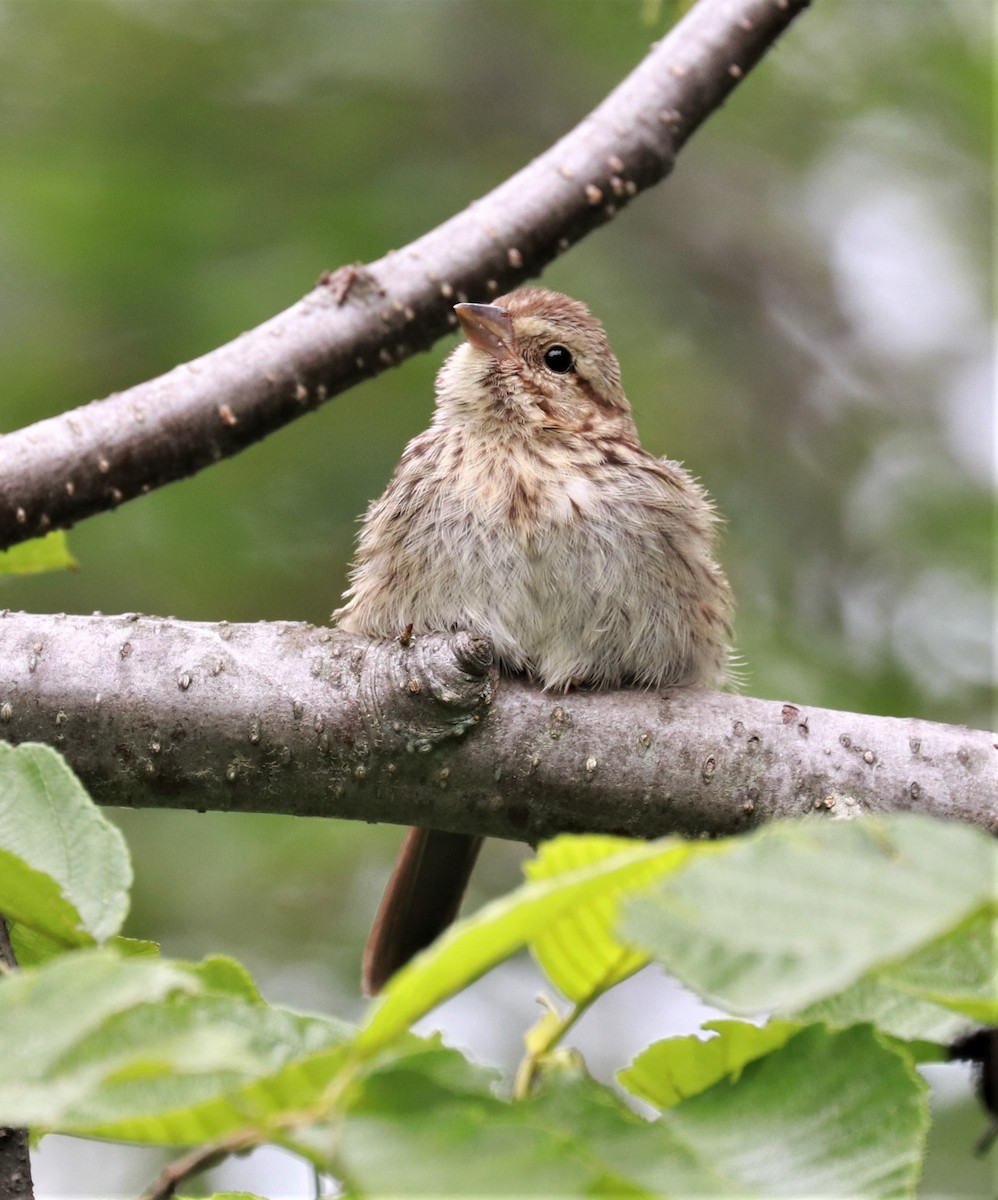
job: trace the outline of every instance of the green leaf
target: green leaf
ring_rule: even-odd
[[[493,1095],[493,1072],[470,1064],[459,1053],[436,1044],[372,1071],[358,1082],[343,1121],[311,1130],[310,1153],[348,1184],[347,1196],[556,1196],[560,1198],[607,1195],[649,1197],[647,1190],[630,1185],[626,1175],[613,1170],[589,1145],[588,1130],[574,1127],[586,1113],[600,1128],[641,1135],[648,1125],[625,1109],[610,1091],[593,1084],[578,1088],[573,1100],[547,1111],[535,1101],[512,1104]]]
[[[689,847],[671,838],[656,842],[625,842],[617,852],[557,876],[528,883],[452,927],[428,949],[417,956],[391,980],[356,1039],[355,1050],[360,1057],[370,1056],[405,1031],[414,1021],[524,945],[544,936],[556,921],[581,912],[584,906],[623,894],[626,890],[646,885],[650,874],[672,871],[690,853]]]
[[[77,908],[65,898],[58,882],[45,872],[33,869],[21,858],[7,850],[0,849],[0,911],[15,924],[15,934],[19,933],[19,923],[23,923],[40,934],[28,956],[46,957],[66,947],[92,945],[95,939],[82,927],[82,918]],[[0,826],[4,814],[0,811]],[[22,941],[17,936],[14,944]],[[4,833],[0,827],[0,839]]]
[[[612,1091],[570,1067],[546,1075],[547,1086],[531,1100],[509,1103],[491,1094],[491,1076],[467,1064],[457,1052],[433,1046],[373,1069],[355,1084],[343,1121],[308,1130],[309,1153],[347,1184],[347,1195],[559,1196],[744,1197],[864,1196],[865,1200],[913,1195],[927,1122],[925,1086],[904,1055],[885,1045],[868,1027],[837,1033],[814,1026],[794,1034],[785,1045],[746,1065],[738,1082],[724,1081],[670,1109],[657,1121],[646,1121],[628,1110]]]
[[[78,946],[93,945],[93,939],[83,931],[75,935],[70,927],[71,921],[67,918],[66,933],[62,940],[57,940],[23,923],[14,923],[9,931],[17,963],[20,967],[36,966],[65,952],[67,944]],[[151,940],[131,938],[117,935],[106,940],[103,945],[116,949],[122,956],[144,956],[159,957],[159,945]],[[76,910],[69,906],[73,921],[79,919]],[[42,876],[49,888],[55,886],[48,876]]]
[[[802,1022],[822,1022],[834,1028],[842,1028],[867,1022],[872,1023],[886,1034],[910,1042],[922,1039],[942,1043],[954,1040],[968,1029],[968,1019],[951,1010],[900,991],[883,975],[874,972],[861,978],[854,984],[839,993],[804,1007],[793,1015]]]
[[[660,959],[699,995],[733,1012],[791,1011],[834,995],[868,972],[902,960],[990,908],[998,875],[998,851],[986,834],[966,825],[900,813],[884,820],[787,822],[771,825],[755,834],[723,843],[724,854],[696,855],[689,866],[628,903],[621,926],[625,936]]]
[[[60,1065],[70,1076],[97,1068],[100,1076],[59,1115],[58,1128],[65,1132],[152,1144],[185,1144],[211,1141],[249,1129],[259,1132],[261,1140],[279,1132],[289,1111],[296,1113],[316,1102],[338,1071],[346,1055],[340,1046],[353,1031],[337,1022],[251,1002],[229,995],[186,995],[155,1005],[140,1005],[112,1019]]]
[[[62,1059],[101,1030],[110,1018],[139,1004],[160,1000],[178,990],[190,990],[199,986],[189,972],[160,960],[147,958],[123,959],[106,947],[60,956],[40,967],[20,970],[3,979],[0,991],[0,1125],[53,1124],[94,1082],[94,1071],[66,1072]]]
[[[11,930],[11,938],[17,963],[22,967],[38,965],[65,952],[65,946],[23,924],[15,924]],[[146,957],[159,957],[160,946],[151,940],[131,938],[118,935],[107,939],[104,945],[115,950],[123,957],[141,956]],[[82,944],[94,944],[91,942],[82,942]]]
[[[78,567],[78,563],[70,552],[64,530],[55,530],[41,538],[20,543],[5,551],[0,551],[0,575],[19,575],[40,573],[53,570]]]
[[[666,1111],[660,1120],[701,1161],[725,1180],[728,1194],[767,1197],[913,1197],[928,1125],[927,1088],[905,1055],[882,1041],[869,1026],[834,1032],[812,1025],[788,1041],[783,1047],[747,1065],[737,1082],[722,1082]]]
[[[117,950],[122,957],[158,957],[160,953],[159,944],[151,940],[127,937],[119,935],[108,940],[106,945]]]
[[[617,888],[608,888],[584,903],[573,906],[560,918],[544,923],[531,938],[531,950],[539,965],[566,997],[577,1005],[585,1003],[643,967],[649,955],[629,949],[614,935],[620,900],[642,884],[660,876],[663,870],[662,859],[656,858],[631,874]],[[536,858],[525,863],[525,875],[532,881],[555,879],[629,850],[634,842],[624,838],[589,836],[584,837],[562,836],[542,845]],[[683,863],[691,851],[689,846],[673,841],[675,852],[674,869]]]
[[[617,1080],[632,1094],[660,1109],[666,1109],[724,1079],[736,1080],[746,1065],[782,1046],[802,1029],[800,1023],[775,1020],[762,1027],[735,1021],[719,1020],[705,1024],[704,1029],[716,1032],[716,1036],[706,1039],[695,1036],[670,1038],[654,1043],[637,1056],[631,1065],[618,1073]]]
[[[61,944],[70,946],[105,940],[118,932],[126,914],[132,875],[127,849],[120,831],[98,810],[64,760],[48,746],[28,743],[15,747],[0,743],[0,910]]]
[[[984,908],[963,925],[882,974],[903,992],[968,1016],[984,1024],[998,1024],[998,905],[990,910]]]
[[[216,993],[225,993],[258,1003],[263,1003],[263,999],[251,975],[243,965],[233,958],[222,955],[212,955],[198,964],[191,964],[192,971],[204,983],[206,990]]]
[[[216,963],[203,970],[141,957],[124,959],[105,949],[78,952],[14,974],[0,986],[0,1124],[25,1125],[88,1136],[110,1137],[148,1143],[183,1144],[201,1142],[246,1129],[276,1132],[287,1113],[314,1102],[335,1076],[346,1054],[341,1048],[354,1031],[340,1022],[297,1014],[236,994],[234,972],[219,973]],[[206,979],[222,979],[225,991],[208,993]]]
[[[795,1015],[803,1021],[819,1020],[838,1026],[870,1021],[883,1031],[907,1040],[923,1039],[949,1044],[976,1024],[998,1024],[998,960],[995,953],[998,937],[994,915],[987,905],[966,922],[900,961],[875,969],[838,994],[806,1007]]]
[[[221,1193],[214,1193],[207,1200],[266,1200],[258,1195],[245,1192],[234,1192],[229,1191]],[[176,1200],[193,1200],[193,1198],[187,1198],[178,1196]]]

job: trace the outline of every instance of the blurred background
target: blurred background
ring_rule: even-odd
[[[705,482],[728,521],[721,554],[739,601],[737,632],[749,693],[806,704],[980,725],[993,721],[995,415],[991,297],[993,10],[990,0],[820,0],[684,149],[673,176],[549,268],[543,282],[585,300],[608,328],[646,447],[684,462]],[[401,247],[507,177],[578,121],[638,61],[678,14],[673,3],[633,0],[0,0],[0,357],[8,378],[0,399],[0,431],[13,429],[156,375],[225,341],[294,302],[325,270]],[[358,516],[383,487],[407,439],[426,425],[446,343],[334,401],[238,457],[82,525],[69,536],[79,571],[0,581],[0,606],[38,611],[141,611],[193,620],[326,620],[343,588]],[[168,955],[234,954],[251,968],[270,1000],[357,1018],[359,954],[401,831],[328,821],[122,811],[138,876],[129,933],[158,939]],[[661,976],[647,971],[590,1013],[577,1031],[592,1068],[605,1079],[653,1036],[695,1029],[704,1012]],[[526,960],[511,963],[426,1023],[489,1062],[514,1065],[542,983]],[[35,1168],[41,1196],[133,1195],[152,1173],[157,1155],[49,1138]],[[941,1072],[941,1130],[926,1174],[926,1195],[988,1195],[987,1172],[967,1151],[982,1126],[964,1075]],[[212,1185],[307,1196],[308,1172],[269,1151],[212,1175]],[[470,905],[516,884],[521,847],[490,845],[475,876]]]

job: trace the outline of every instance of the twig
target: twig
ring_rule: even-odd
[[[141,1200],[170,1200],[175,1194],[177,1188],[188,1179],[218,1165],[231,1155],[248,1151],[260,1140],[257,1135],[239,1134],[219,1142],[197,1147],[165,1166],[156,1179],[142,1195]]]

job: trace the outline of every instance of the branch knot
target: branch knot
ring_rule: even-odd
[[[400,641],[375,643],[363,657],[358,682],[362,722],[371,744],[386,746],[401,737],[407,749],[425,752],[443,740],[462,736],[480,722],[494,695],[497,673],[492,667],[493,655],[491,643],[485,638],[462,631],[454,634],[434,634],[419,636],[404,644]],[[384,712],[390,709],[392,722],[384,721]]]

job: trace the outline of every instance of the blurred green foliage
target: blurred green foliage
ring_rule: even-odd
[[[981,725],[992,721],[993,367],[990,337],[992,9],[988,0],[821,0],[684,149],[673,176],[552,266],[543,281],[586,301],[608,327],[646,446],[683,461],[704,480],[728,520],[722,553],[739,601],[737,633],[750,693],[807,703]],[[153,376],[220,343],[295,301],[327,267],[376,257],[425,231],[506,177],[575,123],[634,65],[677,13],[675,4],[615,0],[0,0],[0,353],[5,369],[0,428],[10,430]],[[0,605],[37,611],[143,611],[194,619],[326,621],[343,587],[359,512],[381,491],[406,440],[428,423],[436,369],[450,343],[352,391],[238,457],[82,525],[69,536],[79,571],[0,580]],[[355,1004],[359,947],[398,834],[327,822],[137,812],[123,815],[137,867],[133,934],[159,937],[177,955],[229,948],[254,967],[274,998],[345,1010]],[[487,855],[476,885],[486,894],[512,882],[513,851]]]

